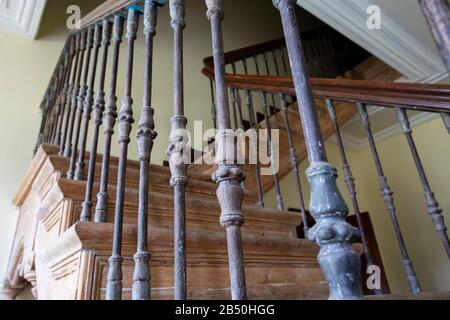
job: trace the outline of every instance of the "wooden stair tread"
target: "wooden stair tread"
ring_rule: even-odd
[[[282,239],[270,240],[255,236],[243,235],[243,241],[249,299],[284,299],[293,294],[313,298],[323,296],[328,291],[316,259],[318,247],[307,241],[295,239]],[[111,253],[113,225],[108,223],[98,224],[90,222],[81,222],[74,225],[51,244],[38,253],[42,263],[49,266],[49,281],[51,282],[63,272],[67,272],[67,261],[81,262],[77,272],[93,273],[90,292],[86,294],[81,289],[78,294],[90,299],[104,299],[106,276],[108,269],[107,260]],[[188,231],[187,235],[188,295],[190,299],[228,299],[230,294],[228,274],[227,244],[225,232]],[[173,295],[173,239],[170,231],[151,228],[149,234],[149,248],[152,256],[150,264],[152,276],[152,299],[171,299]],[[133,256],[136,244],[136,226],[124,224],[122,254],[124,258],[123,269],[123,299],[130,299],[133,269]],[[89,263],[82,263],[87,260],[93,261]],[[216,277],[219,272],[222,276]]]
[[[79,219],[81,208],[85,195],[86,182],[66,179],[61,176],[60,167],[61,163],[68,160],[48,155],[47,159],[39,168],[39,174],[35,175],[32,181],[28,181],[33,190],[41,199],[39,204],[40,218],[49,230],[58,216],[60,206],[66,206],[67,224],[61,230],[65,230],[70,224]],[[296,227],[302,222],[299,213],[266,209],[259,209],[249,203],[243,203],[243,211],[246,221],[243,228],[244,232],[275,238],[296,238]],[[216,184],[210,183],[214,190],[201,188],[193,190],[188,187],[186,194],[186,211],[188,227],[195,229],[207,228],[218,231],[223,229],[219,223],[221,209],[215,194]],[[149,210],[150,224],[156,224],[164,228],[173,223],[173,191],[169,184],[168,175],[165,179],[156,179],[152,181],[149,194]],[[137,219],[139,190],[137,185],[125,187],[124,210],[124,223],[137,224]],[[108,221],[112,222],[114,217],[116,184],[108,184],[108,191],[110,195],[108,201]],[[98,180],[94,185],[93,194],[97,194],[99,185]],[[93,196],[93,211],[94,213],[97,199]]]

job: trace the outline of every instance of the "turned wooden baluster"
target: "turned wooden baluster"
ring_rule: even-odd
[[[233,97],[233,103],[236,103],[237,108],[241,122],[241,128],[244,128],[244,120],[242,112],[242,102],[240,94],[240,91],[237,89],[232,89],[234,90]],[[232,70],[233,74],[237,74],[236,66],[235,62],[232,62],[231,67],[232,65]]]
[[[151,0],[146,0],[145,5],[144,15],[145,53],[144,80],[144,91],[143,104],[137,137],[138,142],[140,167],[139,196],[138,219],[138,230],[137,251],[134,256],[135,266],[133,280],[132,296],[133,300],[150,300],[151,295],[150,278],[151,277],[149,264],[150,256],[147,245],[148,237],[148,213],[149,191],[149,171],[150,159],[153,146],[153,142],[157,135],[153,118],[154,110],[151,105],[152,101],[152,83],[153,61],[153,40],[156,33],[157,14],[158,4]]]
[[[67,90],[72,63],[73,57],[75,36],[69,36],[65,46],[64,52],[64,62],[62,66],[62,72],[58,89],[57,98],[55,102],[56,106],[55,107],[55,120],[51,138],[51,143],[59,146],[61,127],[64,114],[66,98]]]
[[[44,143],[51,143],[54,131],[56,114],[57,113],[56,106],[58,102],[60,88],[64,65],[63,66],[64,57],[67,53],[67,49],[65,45],[62,54],[58,60],[50,82],[50,92],[48,104],[49,106],[49,110],[46,118],[46,122],[44,138]]]
[[[137,34],[139,19],[139,12],[133,7],[128,8],[127,30],[126,37],[128,42],[127,53],[127,62],[126,66],[124,95],[118,121],[119,125],[119,137],[118,141],[120,146],[117,180],[116,205],[115,210],[114,231],[112,255],[109,260],[109,270],[107,278],[107,283],[106,298],[109,300],[121,300],[122,296],[122,267],[123,259],[121,255],[122,247],[122,234],[124,205],[126,174],[128,149],[132,125],[134,123],[132,107],[132,81],[134,54],[134,47]]]
[[[79,86],[78,84],[80,75],[81,66],[83,59],[83,48],[85,39],[84,31],[77,34],[75,40],[75,60],[72,73],[72,77],[66,99],[69,107],[66,114],[65,124],[63,132],[62,137],[59,154],[61,156],[70,156],[70,142],[67,138],[71,126],[73,126],[73,119],[74,110],[76,106],[76,99],[74,104],[73,97],[77,95]]]
[[[426,174],[412,135],[412,131],[406,110],[401,108],[396,108],[396,112],[403,132],[405,135],[414,160],[425,195],[427,211],[430,216],[434,226],[439,235],[450,260],[450,242],[447,233],[447,228],[442,214],[442,210],[432,191]]]
[[[44,126],[42,134],[42,142],[47,144],[47,140],[49,128],[49,119],[51,115],[51,111],[52,111],[51,105],[52,87],[55,80],[54,76],[51,81],[51,85],[46,96],[45,102],[44,105],[44,116],[43,118]]]
[[[265,126],[267,131],[267,141],[269,148],[268,148],[271,161],[272,175],[275,184],[277,195],[277,206],[278,210],[284,210],[284,207],[282,195],[280,183],[276,169],[275,171],[276,166],[275,161],[275,157],[274,155],[277,150],[275,150],[272,140],[272,136],[271,127],[269,116],[271,113],[268,105],[267,94],[266,92],[261,92],[261,98],[263,110]],[[257,59],[258,58],[254,57],[254,61],[257,75],[260,75],[260,71]],[[267,73],[270,74],[267,57],[264,53],[264,58],[266,66]],[[274,95],[272,94],[273,102],[274,100]]]
[[[244,191],[241,185],[245,178],[244,173],[238,165],[235,155],[238,151],[235,141],[236,136],[234,131],[230,129],[230,117],[228,107],[224,57],[222,26],[221,22],[224,18],[223,4],[223,0],[205,0],[208,8],[207,16],[211,23],[212,35],[217,103],[218,111],[218,126],[219,132],[216,137],[217,148],[216,155],[216,162],[218,169],[213,175],[213,179],[218,185],[217,195],[221,208],[220,224],[226,228],[230,277],[230,283],[231,295],[233,300],[245,300],[247,295],[244,266],[244,259],[242,243],[241,228],[244,222],[244,217],[241,209]]]
[[[78,153],[78,144],[80,140],[80,135],[83,117],[83,113],[85,101],[88,96],[88,84],[89,68],[91,64],[92,53],[92,49],[94,46],[94,33],[95,27],[90,27],[87,34],[86,53],[86,59],[84,65],[83,76],[81,81],[80,88],[78,95],[77,108],[75,115],[75,118],[72,137],[69,135],[72,141],[72,152],[70,156],[70,160],[69,169],[67,172],[67,179],[75,179],[75,167],[77,159]]]
[[[248,110],[249,116],[250,128],[255,130],[257,123],[257,118],[255,114],[253,102],[252,92],[249,90],[247,90],[246,102]],[[264,198],[261,179],[261,172],[259,163],[259,159],[257,157],[255,167],[257,184],[258,198],[258,208],[264,208]],[[248,75],[248,66],[245,58],[242,62],[245,74]],[[259,138],[257,135],[257,149],[259,146]]]
[[[357,198],[357,194],[356,190],[355,179],[352,173],[351,168],[348,162],[340,130],[340,127],[338,123],[335,109],[334,102],[328,99],[327,98],[326,102],[329,115],[334,128],[336,132],[337,139],[340,156],[343,164],[344,178],[352,203],[353,208],[361,235],[361,241],[362,241],[365,258],[366,258],[367,266],[373,265],[373,259],[370,253],[366,235],[364,231],[359,205]],[[379,289],[374,289],[374,294],[382,294],[382,291]]]
[[[62,86],[62,80],[64,72],[64,66],[60,63],[56,68],[57,72],[55,73],[54,84],[53,82],[50,98],[50,110],[49,117],[47,121],[46,143],[52,143],[53,137],[56,130],[56,120],[58,109],[57,111],[57,106],[59,102],[59,93]]]
[[[298,167],[298,159],[293,138],[292,133],[291,127],[289,119],[289,115],[288,106],[285,95],[280,94],[280,99],[281,103],[282,111],[284,115],[284,124],[287,131],[288,143],[289,143],[290,161],[292,170],[294,174],[296,185],[297,194],[300,204],[300,208],[303,225],[304,235],[306,236],[308,235],[309,227],[306,212],[303,193],[300,177],[300,173]]]
[[[434,38],[439,49],[445,65],[448,72],[450,72],[450,6],[447,0],[419,0],[419,4],[424,14]],[[450,135],[450,114],[446,113],[442,113],[441,116]]]
[[[82,205],[81,221],[90,221],[92,218],[92,197],[94,180],[97,157],[97,153],[99,133],[100,126],[102,123],[102,118],[105,107],[105,94],[104,89],[107,63],[108,59],[108,54],[111,38],[111,22],[105,19],[103,22],[103,34],[102,38],[103,50],[103,55],[101,64],[100,75],[98,86],[98,90],[94,105],[93,134],[93,140],[91,148],[88,172],[85,195],[85,200]]]
[[[444,62],[446,66],[448,71],[450,71],[450,7],[447,0],[418,0],[419,4],[425,16],[434,38],[438,47],[440,51]]]
[[[174,296],[175,300],[183,300],[187,299],[186,266],[186,228],[185,205],[185,190],[187,183],[186,169],[187,161],[191,160],[187,150],[187,144],[186,128],[187,120],[184,114],[184,97],[183,62],[183,31],[185,27],[185,4],[184,0],[169,0],[171,21],[171,25],[174,30],[174,114],[171,120],[172,129],[171,127],[170,143],[167,154],[168,154],[171,173],[171,179],[170,183],[174,190]]]
[[[51,91],[50,95],[49,106],[49,112],[46,126],[45,131],[45,141],[46,143],[50,143],[52,139],[53,130],[54,128],[56,113],[55,100],[57,100],[57,94],[62,72],[62,67],[61,65],[56,68],[58,71],[54,77],[52,82],[53,82]]]
[[[290,60],[295,88],[299,105],[299,109],[310,166],[306,172],[311,189],[310,211],[317,223],[308,232],[309,239],[318,243],[321,247],[318,257],[319,262],[330,289],[330,299],[362,299],[360,280],[360,262],[359,255],[351,248],[351,243],[359,234],[358,229],[353,227],[345,221],[349,210],[338,189],[336,183],[337,171],[332,165],[328,163],[310,84],[306,64],[294,7],[296,0],[274,0],[273,3],[280,12]]]
[[[407,250],[399,224],[394,203],[393,193],[391,190],[384,173],[373,136],[369,116],[366,107],[363,103],[357,103],[362,122],[367,134],[370,146],[379,178],[381,192],[384,199],[387,210],[393,225],[394,230],[400,249],[403,261],[402,260],[407,276],[407,278],[410,289],[413,293],[419,293],[421,290],[418,280]]]
[[[59,65],[59,70],[57,84],[57,88],[54,93],[55,95],[53,99],[53,111],[51,129],[49,139],[49,143],[54,143],[61,110],[60,108],[61,98],[61,93],[63,89],[64,85],[64,80],[65,74],[68,64],[68,59],[69,51],[70,50],[66,49],[64,61],[64,64]]]
[[[34,156],[43,142],[44,138],[44,132],[46,123],[47,113],[47,109],[46,107],[48,99],[48,89],[47,91],[42,102],[41,103],[40,107],[42,114],[41,121],[38,138],[33,152]]]
[[[58,62],[54,74],[52,78],[52,83],[51,87],[49,105],[50,106],[45,132],[45,143],[51,143],[55,127],[55,123],[57,111],[57,107],[59,96],[59,91],[61,83],[62,75],[64,72],[63,68],[64,68],[63,64],[59,61]],[[66,51],[66,49],[63,50]]]
[[[81,131],[80,146],[78,156],[78,160],[76,164],[74,176],[75,180],[81,180],[83,179],[84,162],[87,140],[88,131],[89,127],[89,122],[91,118],[92,111],[92,107],[94,102],[94,87],[96,76],[99,51],[101,45],[102,39],[102,27],[100,24],[96,24],[94,32],[93,52],[92,59],[92,64],[85,98],[83,104],[83,125]]]
[[[120,49],[124,28],[124,20],[121,16],[117,15],[114,17],[113,34],[112,41],[114,45],[112,57],[112,64],[110,85],[110,89],[106,103],[105,111],[103,116],[104,134],[104,147],[100,182],[99,191],[97,195],[97,201],[95,217],[95,222],[106,222],[107,220],[108,191],[109,169],[112,137],[117,116],[117,99],[116,95],[118,71]]]
[[[61,146],[62,136],[62,131],[64,119],[64,115],[66,114],[66,106],[68,99],[70,87],[70,78],[72,70],[73,62],[75,54],[75,50],[76,36],[72,36],[70,42],[70,46],[68,59],[68,63],[65,75],[64,81],[64,85],[63,89],[61,93],[61,98],[59,108],[59,113],[57,127],[54,142],[55,145]]]
[[[89,93],[88,82],[89,70],[91,62],[91,55],[94,43],[94,33],[95,27],[90,27],[88,31],[87,40],[87,50],[85,63],[83,72],[83,76],[79,92],[77,106],[77,110],[75,120],[74,132],[73,137],[69,136],[73,140],[72,146],[72,150],[69,167],[67,174],[67,179],[75,179],[75,169],[78,152],[78,146],[80,139],[80,134],[82,123],[85,100]]]
[[[51,78],[48,91],[48,99],[46,102],[46,108],[47,112],[45,116],[45,124],[43,138],[44,143],[51,143],[55,127],[55,123],[57,111],[57,105],[59,101],[59,93],[62,86],[62,81],[64,70],[64,61],[67,54],[67,43],[57,63],[54,71]]]
[[[75,122],[77,114],[78,105],[82,104],[82,100],[80,103],[80,97],[84,90],[84,85],[81,85],[81,79],[83,74],[83,70],[86,70],[86,67],[82,66],[87,64],[87,60],[85,63],[85,56],[86,50],[88,46],[89,38],[88,34],[91,35],[91,29],[82,31],[82,38],[80,48],[81,52],[80,57],[80,62],[78,67],[76,84],[74,89],[72,93],[71,110],[70,121],[68,129],[67,138],[67,144],[65,150],[64,157],[71,157],[74,152],[76,155],[76,150],[73,146],[73,134],[75,127]]]
[[[45,113],[44,114],[44,125],[42,133],[42,142],[46,143],[50,142],[53,125],[55,109],[54,106],[57,93],[57,89],[59,82],[61,71],[61,64],[59,60],[53,73],[47,90],[46,95],[44,106]]]

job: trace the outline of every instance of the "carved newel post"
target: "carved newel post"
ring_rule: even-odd
[[[328,163],[309,81],[309,75],[306,64],[294,7],[296,0],[273,0],[274,5],[280,10],[292,71],[303,129],[308,152],[310,166],[306,173],[309,181],[311,190],[310,210],[317,224],[308,232],[309,239],[319,244],[321,248],[318,258],[321,267],[330,289],[330,299],[363,299],[360,284],[360,262],[359,255],[351,248],[351,243],[359,234],[359,230],[346,223],[346,217],[348,213],[348,209],[336,185],[337,172],[335,168]]]
[[[211,178],[218,184],[217,195],[221,208],[220,224],[226,228],[232,300],[243,300],[247,299],[244,265],[241,231],[241,227],[244,223],[244,217],[241,210],[244,192],[241,185],[245,178],[245,175],[237,163],[237,159],[236,154],[238,150],[236,143],[236,135],[234,131],[230,129],[230,116],[228,108],[228,102],[226,85],[222,27],[220,22],[224,19],[223,4],[223,0],[205,0],[208,8],[207,16],[211,23],[212,33],[212,41],[214,57],[216,91],[218,115],[218,133],[216,137],[217,146],[215,159],[218,169]]]

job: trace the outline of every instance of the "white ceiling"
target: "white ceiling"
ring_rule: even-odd
[[[0,27],[5,28],[10,30],[30,37],[35,38],[37,34],[44,9],[46,4],[46,0],[0,0]]]

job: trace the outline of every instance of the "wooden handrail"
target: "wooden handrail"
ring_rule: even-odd
[[[81,29],[83,29],[91,24],[96,22],[103,18],[113,14],[136,2],[136,0],[107,0],[102,4],[81,19]]]
[[[400,106],[406,109],[430,112],[450,112],[450,85],[407,83],[383,82],[360,80],[334,79],[312,78],[311,83],[314,96],[318,98],[349,102],[361,102],[393,108]],[[294,83],[291,77],[235,74],[226,73],[227,85],[231,88],[272,93],[279,93],[295,95]],[[279,39],[225,53],[225,63],[227,64],[247,58],[278,46],[285,39]],[[210,79],[214,81],[214,66],[212,57],[204,58],[204,66],[202,73]]]

